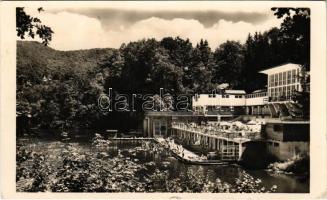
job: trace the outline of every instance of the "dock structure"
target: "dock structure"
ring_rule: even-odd
[[[173,132],[173,136],[183,141],[187,145],[198,145],[205,149],[209,151],[213,151],[218,153],[218,155],[222,161],[240,161],[242,157],[242,153],[244,152],[245,148],[247,142],[256,141],[261,141],[260,133],[250,133],[246,134],[238,133],[231,133],[219,131],[209,130],[205,130],[198,128],[194,127],[190,127],[184,124],[180,123],[176,123],[172,125]]]
[[[206,156],[201,156],[185,148],[181,145],[174,143],[174,141],[167,139],[169,140],[162,138],[155,138],[154,141],[155,141],[169,150],[176,159],[180,161],[188,164],[201,165],[225,165],[229,163],[221,160],[208,160]]]
[[[110,140],[140,140],[141,141],[152,140],[155,138],[143,137],[113,137],[115,138],[110,138]]]

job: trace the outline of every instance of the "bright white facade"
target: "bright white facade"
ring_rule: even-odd
[[[230,116],[245,113],[245,114],[260,115],[269,115],[273,117],[284,116],[299,116],[300,113],[296,105],[293,105],[292,96],[295,91],[302,91],[301,82],[301,65],[289,63],[287,64],[281,65],[261,71],[259,72],[262,73],[267,74],[267,89],[255,91],[250,94],[246,94],[244,90],[221,90],[219,94],[199,94],[194,96],[192,100],[194,111],[202,113],[209,116],[220,115]]]
[[[198,94],[194,96],[192,101],[194,109],[198,110],[200,109],[205,110],[209,107],[226,107],[249,106],[259,106],[268,104],[270,102],[275,102],[290,101],[292,94],[296,91],[301,91],[302,89],[300,81],[301,73],[301,66],[297,64],[290,63],[282,65],[261,71],[259,72],[262,73],[267,74],[267,91],[256,91],[250,94],[246,94],[244,90],[224,90],[223,94]]]
[[[267,92],[254,93],[245,95],[245,91],[240,90],[236,90],[237,94],[234,90],[226,90],[224,94],[198,94],[194,96],[192,102],[193,107],[201,108],[207,107],[216,106],[227,107],[245,106],[260,105],[264,105],[268,103],[268,99]]]
[[[269,98],[266,91],[262,92],[254,92],[250,94],[248,94],[244,97],[246,97],[245,102],[245,106],[255,106],[266,105],[268,103],[269,99]]]
[[[194,96],[193,99],[192,104],[193,102],[193,107],[204,106],[244,106],[245,104],[245,91],[241,90],[225,90],[225,94],[199,94]]]
[[[300,82],[301,70],[301,66],[297,64],[289,63],[287,64],[286,64],[275,67],[261,71],[259,72],[262,73],[267,74],[267,87],[268,95],[270,99],[270,101],[287,101],[291,99],[292,94],[296,91],[300,91],[302,90]]]

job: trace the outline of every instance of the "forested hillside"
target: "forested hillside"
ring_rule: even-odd
[[[37,42],[27,41],[17,41],[17,75],[18,80],[24,76],[22,75],[28,75],[30,81],[34,83],[40,83],[44,76],[51,75],[59,78],[62,75],[67,74],[73,72],[72,75],[81,76],[93,71],[94,69],[109,58],[113,54],[114,50],[112,49],[93,49],[89,50],[67,51],[58,51],[51,48],[43,45]]]
[[[135,128],[142,118],[142,111],[120,113],[114,112],[105,114],[100,112],[97,103],[100,94],[107,94],[109,88],[113,88],[115,93],[134,94],[158,94],[160,88],[164,88],[164,92],[175,95],[182,94],[208,93],[214,91],[221,83],[228,83],[231,89],[244,89],[248,92],[258,89],[264,89],[266,82],[266,77],[258,73],[262,69],[288,62],[298,63],[304,66],[309,67],[309,42],[310,25],[309,10],[299,9],[296,14],[291,17],[287,14],[287,10],[276,10],[276,16],[286,17],[280,29],[274,28],[263,33],[249,34],[247,41],[243,44],[237,41],[226,41],[215,49],[211,49],[207,41],[202,39],[198,44],[193,44],[187,39],[167,37],[159,41],[152,39],[142,40],[121,45],[120,49],[96,49],[73,51],[58,51],[36,42],[17,42],[17,115],[30,115],[33,120],[33,125],[52,128],[61,127],[109,127],[121,129]],[[136,102],[136,107],[140,106],[140,102]],[[127,123],[116,123],[122,120]]]
[[[100,66],[112,56],[116,50],[108,49],[96,49],[64,52],[55,50],[36,42],[27,42],[17,41],[17,109],[18,115],[29,113],[32,117],[34,122],[41,126],[50,127],[54,127],[71,126],[73,121],[88,127],[92,123],[100,117],[97,111],[97,101],[98,95],[104,92],[104,87],[95,78]]]

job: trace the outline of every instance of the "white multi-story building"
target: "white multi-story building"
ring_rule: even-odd
[[[269,98],[271,102],[282,101],[287,101],[291,100],[292,94],[296,91],[300,91],[302,90],[300,81],[301,73],[301,66],[297,64],[289,63],[287,64],[286,64],[275,67],[260,71],[260,73],[263,73],[267,75],[267,90]]]
[[[223,90],[217,94],[198,94],[194,96],[192,100],[193,110],[197,112],[200,112],[206,115],[230,115],[243,113],[248,114],[255,114],[277,116],[282,114],[287,115],[291,114],[296,108],[290,103],[292,102],[291,98],[294,92],[302,90],[300,79],[301,75],[301,66],[293,63],[287,63],[289,64],[280,65],[275,67],[260,71],[260,73],[267,74],[267,89],[255,91],[250,94],[246,94],[244,90]]]

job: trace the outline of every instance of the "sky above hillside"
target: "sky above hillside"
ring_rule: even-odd
[[[43,24],[50,26],[55,31],[50,47],[59,50],[71,50],[95,48],[119,48],[121,44],[139,40],[145,38],[155,38],[159,40],[168,36],[185,38],[189,38],[194,46],[202,38],[208,40],[210,47],[214,49],[227,40],[235,40],[244,43],[249,33],[253,34],[256,31],[266,31],[273,27],[279,27],[281,21],[274,16],[269,3],[236,3],[231,2],[227,3],[217,2],[161,2],[144,2],[102,2],[90,4],[77,3],[71,4],[60,3],[60,6],[52,3],[41,5],[45,11],[38,14],[37,9],[40,5],[25,6],[26,12],[32,16],[40,18]]]

